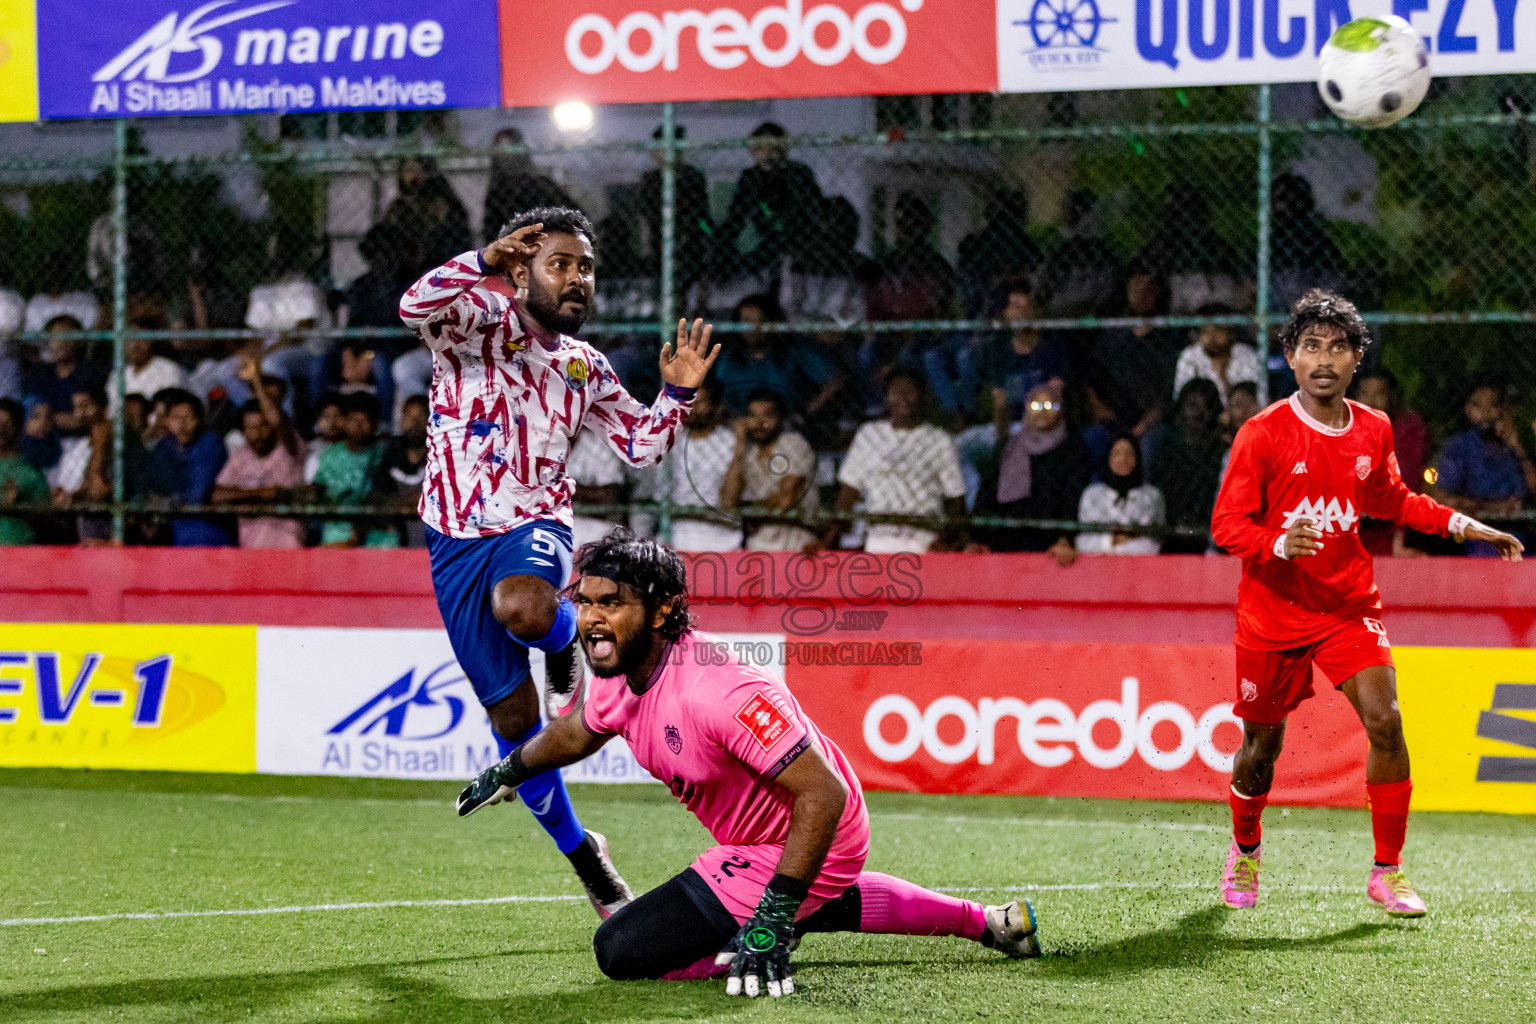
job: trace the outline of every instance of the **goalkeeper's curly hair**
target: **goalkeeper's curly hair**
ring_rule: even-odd
[[[1294,352],[1300,339],[1309,329],[1322,325],[1331,326],[1341,331],[1356,352],[1362,352],[1371,343],[1368,328],[1355,305],[1337,293],[1327,289],[1313,288],[1301,296],[1292,307],[1290,317],[1280,330],[1279,338],[1284,352],[1288,355]]]
[[[574,565],[577,576],[597,575],[627,586],[640,597],[649,615],[663,603],[671,602],[671,610],[657,631],[666,641],[676,641],[693,628],[695,621],[689,606],[686,565],[676,552],[655,541],[637,537],[628,530],[617,528],[600,540],[583,545],[575,554]]]

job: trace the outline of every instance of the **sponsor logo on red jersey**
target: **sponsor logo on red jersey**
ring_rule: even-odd
[[[736,713],[735,718],[765,750],[770,750],[790,729],[789,719],[763,691],[757,691]]]
[[[1353,532],[1358,522],[1358,516],[1350,500],[1346,500],[1342,507],[1335,497],[1326,500],[1322,498],[1304,499],[1297,506],[1285,515],[1282,528],[1288,530],[1300,519],[1309,519],[1325,533],[1339,532],[1344,533]]]

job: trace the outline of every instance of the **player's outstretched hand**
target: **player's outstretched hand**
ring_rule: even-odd
[[[1480,540],[1493,544],[1497,549],[1502,559],[1509,562],[1518,562],[1522,560],[1523,544],[1517,537],[1503,531],[1497,530],[1479,523],[1474,523],[1467,526],[1463,533],[1464,540]]]
[[[536,223],[519,229],[491,243],[481,253],[482,259],[489,268],[500,273],[510,273],[514,267],[531,259],[537,252],[543,237],[543,223]]]
[[[759,996],[763,986],[772,997],[794,994],[795,989],[789,962],[790,948],[793,938],[793,909],[785,916],[764,905],[770,903],[766,898],[752,918],[745,923],[722,952],[716,956],[716,965],[730,964],[731,968],[727,981],[726,995]]]
[[[515,799],[516,793],[515,785],[508,785],[509,758],[484,770],[467,786],[461,792],[456,803],[458,816],[467,816],[484,807],[500,803],[507,799]]]
[[[711,348],[712,325],[707,325],[701,318],[695,320],[690,331],[686,318],[679,321],[676,340],[662,345],[659,361],[661,376],[666,383],[679,387],[696,388],[701,384],[719,355],[720,345],[716,344]]]
[[[1285,539],[1286,558],[1290,560],[1305,556],[1315,556],[1323,550],[1322,533],[1311,519],[1300,518],[1288,530]]]

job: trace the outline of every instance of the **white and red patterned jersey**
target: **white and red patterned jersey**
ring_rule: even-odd
[[[1359,539],[1358,524],[1362,514],[1398,523],[1422,532],[1445,535],[1465,528],[1450,508],[1409,490],[1401,478],[1389,417],[1367,406],[1348,400],[1349,424],[1332,429],[1308,414],[1295,394],[1254,416],[1238,431],[1213,516],[1212,531],[1216,544],[1244,560],[1238,598],[1236,644],[1252,650],[1280,650],[1309,644],[1336,630],[1341,623],[1380,615],[1381,605],[1370,556]],[[1322,533],[1322,551],[1287,562],[1284,555],[1284,535],[1301,517],[1311,520]]]
[[[510,282],[486,268],[476,250],[459,255],[421,278],[402,296],[401,320],[417,331],[434,354],[426,469],[419,512],[426,525],[457,539],[501,535],[538,518],[572,523],[571,499],[575,485],[566,472],[566,464],[575,436],[585,424],[629,464],[641,468],[657,464],[672,445],[692,403],[693,390],[667,386],[651,408],[629,396],[602,354],[586,343],[562,334],[547,344],[525,329]]]

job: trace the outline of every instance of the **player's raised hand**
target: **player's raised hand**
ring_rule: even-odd
[[[1494,545],[1497,549],[1502,559],[1509,562],[1521,562],[1524,548],[1522,542],[1515,536],[1474,521],[1463,530],[1463,539],[1484,541]]]
[[[679,387],[696,388],[701,384],[718,357],[720,350],[718,342],[711,348],[712,325],[706,324],[701,318],[695,320],[690,331],[686,318],[679,321],[676,340],[662,345],[659,361],[661,376],[666,383]]]
[[[493,242],[482,251],[481,256],[487,267],[500,273],[510,273],[513,268],[532,259],[544,237],[542,223],[536,223],[519,229]]]
[[[1290,560],[1305,556],[1315,556],[1323,550],[1322,533],[1312,520],[1300,517],[1289,529],[1285,537],[1285,546],[1286,558]]]

